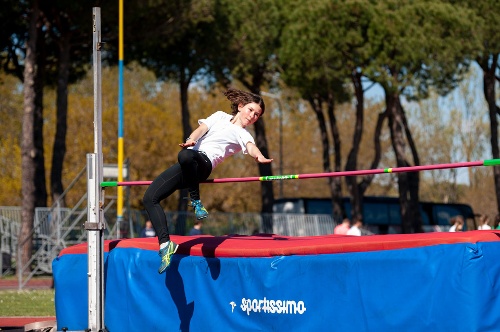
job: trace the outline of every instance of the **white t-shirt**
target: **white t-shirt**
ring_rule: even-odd
[[[246,144],[250,142],[256,144],[252,136],[246,129],[231,123],[230,121],[234,116],[221,111],[218,111],[204,119],[197,120],[200,125],[203,123],[208,127],[208,132],[201,138],[200,138],[195,146],[191,148],[205,153],[211,161],[213,169],[227,157],[241,151],[245,154],[247,154]]]
[[[357,226],[353,226],[347,231],[347,235],[361,236],[361,231]]]

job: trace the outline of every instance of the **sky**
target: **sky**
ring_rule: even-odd
[[[482,72],[480,67],[475,62],[471,68],[470,78],[461,83],[461,85],[446,96],[438,98],[439,109],[445,111],[441,113],[443,117],[442,121],[450,122],[450,114],[452,110],[457,110],[462,114],[463,122],[459,125],[462,132],[471,131],[477,121],[481,121],[489,125],[488,107],[484,99],[483,91]],[[477,143],[484,145],[486,140],[487,146],[483,149],[483,153],[473,160],[466,160],[458,147],[457,153],[450,162],[473,161],[491,159],[491,149],[489,145],[489,129],[482,137],[474,137],[483,141]],[[383,90],[379,84],[375,84],[370,89],[366,91],[365,98],[377,102],[384,102],[384,94]],[[469,183],[467,168],[460,168],[458,171],[458,177],[457,181],[460,183]],[[406,103],[405,109],[410,110],[415,107],[420,107],[415,103]],[[365,88],[373,84],[370,82],[365,82]],[[456,145],[461,145],[457,140]],[[411,110],[409,113],[411,118]]]

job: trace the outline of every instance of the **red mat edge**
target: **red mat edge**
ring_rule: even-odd
[[[180,236],[172,235],[170,239],[179,244],[178,254],[211,257],[264,257],[298,255],[330,254],[401,249],[446,244],[489,242],[500,241],[500,231],[490,231],[442,232],[410,234],[373,235],[369,236],[346,236],[332,235],[301,237],[293,237],[270,234],[261,234],[249,236],[241,235],[211,236],[207,235],[199,236]],[[157,237],[153,238],[141,238],[114,240],[105,241],[105,252],[118,248],[134,248],[157,251],[159,247]],[[87,254],[87,243],[82,243],[62,250],[59,255],[74,254]]]

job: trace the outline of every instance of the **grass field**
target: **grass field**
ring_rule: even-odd
[[[0,316],[55,316],[54,291],[53,289],[45,289],[41,290],[0,290]]]

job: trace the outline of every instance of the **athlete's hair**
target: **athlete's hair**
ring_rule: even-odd
[[[256,94],[239,90],[233,88],[229,88],[224,94],[231,103],[232,114],[234,115],[238,113],[238,105],[241,104],[245,105],[253,102],[257,104],[261,107],[262,113],[259,115],[262,116],[265,111],[265,105],[262,97]]]

